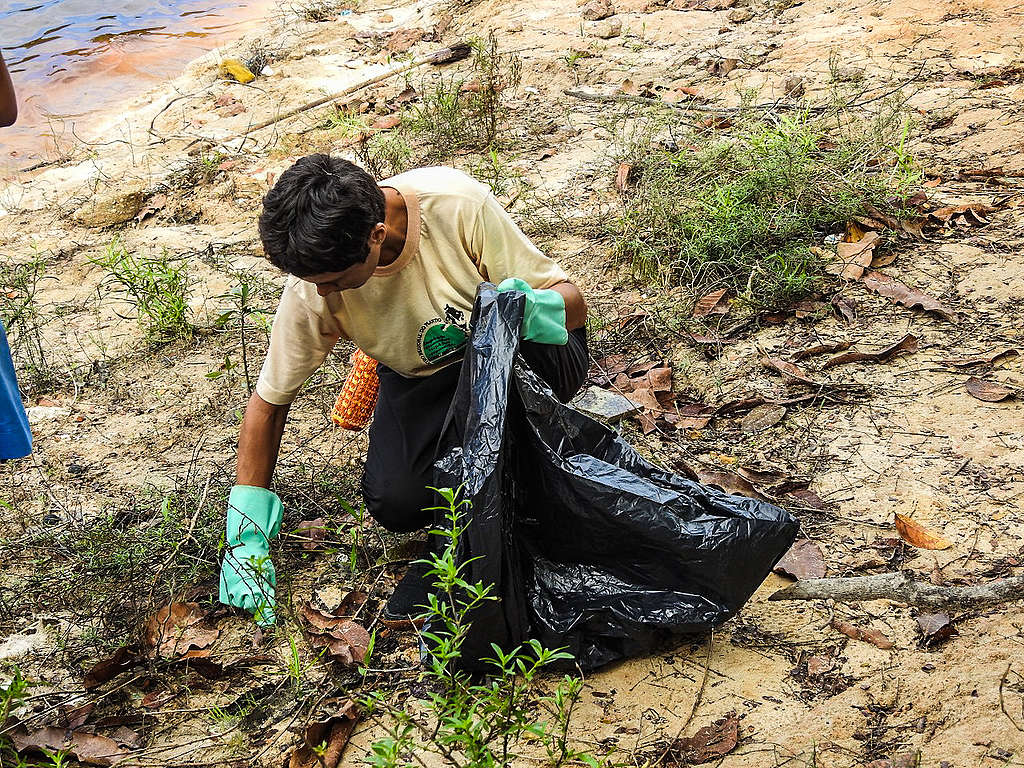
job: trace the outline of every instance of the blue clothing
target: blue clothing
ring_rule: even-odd
[[[19,458],[29,455],[32,449],[31,434],[18,387],[9,346],[2,323],[0,323],[0,460]]]

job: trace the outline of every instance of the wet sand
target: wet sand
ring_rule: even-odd
[[[63,146],[106,141],[93,127],[105,121],[123,102],[177,76],[188,62],[208,51],[227,44],[260,27],[276,6],[275,0],[252,0],[221,6],[216,2],[200,4],[186,0],[161,9],[159,17],[146,17],[147,10],[129,17],[49,18],[38,30],[31,27],[35,20],[22,21],[22,27],[7,32],[4,51],[19,96],[19,123],[0,133],[0,172],[9,172],[55,157]],[[59,15],[61,9],[46,9],[40,12]],[[14,18],[17,9],[10,10],[8,19]]]

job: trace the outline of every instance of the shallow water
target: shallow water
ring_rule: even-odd
[[[93,118],[106,114],[118,103],[178,74],[185,63],[211,48],[228,43],[258,22],[272,5],[268,0],[39,0],[0,0],[0,47],[10,69],[19,98],[20,114],[17,126],[0,131],[0,167],[29,164],[51,153],[55,140],[67,142]]]

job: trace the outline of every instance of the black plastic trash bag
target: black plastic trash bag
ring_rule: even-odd
[[[486,283],[479,291],[471,323],[472,331],[453,404],[447,418],[435,471],[437,487],[464,487],[463,497],[472,500],[470,523],[459,543],[458,562],[467,563],[467,581],[492,583],[501,600],[486,603],[472,614],[472,627],[462,650],[466,668],[480,667],[479,659],[492,656],[491,642],[507,649],[534,637],[550,648],[566,647],[584,670],[656,649],[672,634],[704,632],[735,615],[794,541],[800,525],[788,512],[771,504],[725,493],[659,469],[642,459],[615,431],[558,401],[518,355],[519,331],[525,298],[521,293],[497,292]]]

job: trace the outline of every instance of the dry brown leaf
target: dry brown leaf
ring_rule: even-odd
[[[399,29],[392,33],[387,44],[388,49],[393,53],[401,53],[407,51],[422,39],[426,33],[424,29],[413,28],[411,29]]]
[[[912,334],[907,334],[899,341],[877,352],[850,351],[827,360],[821,367],[825,369],[853,362],[865,361],[876,362],[884,362],[899,354],[916,352],[919,347],[919,339]]]
[[[857,640],[870,643],[881,649],[886,650],[891,649],[895,646],[892,641],[880,631],[869,628],[866,629],[854,626],[854,625],[833,617],[831,625],[834,629],[851,638]]]
[[[739,720],[735,712],[731,712],[723,718],[708,726],[701,728],[691,737],[678,738],[669,749],[669,754],[681,765],[697,765],[721,759],[737,746],[739,739]]]
[[[943,612],[919,614],[916,618],[922,634],[922,644],[929,648],[947,640],[957,632],[948,614]]]
[[[740,495],[762,500],[766,499],[756,487],[743,477],[733,472],[716,470],[701,470],[697,473],[699,481],[703,484],[716,487],[729,494]]]
[[[773,569],[775,573],[792,577],[798,579],[823,578],[826,573],[826,567],[823,555],[817,543],[809,539],[802,539],[795,542],[791,548],[780,560]]]
[[[109,657],[98,662],[85,674],[83,685],[87,690],[96,687],[138,664],[141,660],[140,648],[133,646],[121,646]]]
[[[826,354],[830,354],[846,350],[851,346],[851,342],[844,341],[822,344],[796,351],[790,357],[791,360],[802,360],[811,357]]]
[[[931,550],[944,550],[952,547],[952,542],[941,536],[933,533],[917,522],[898,513],[894,513],[894,526],[902,539],[916,548]]]
[[[807,373],[794,364],[779,358],[768,357],[761,361],[764,366],[780,373],[785,377],[810,386],[820,386],[820,383],[811,379]]]
[[[919,307],[923,310],[934,314],[948,321],[956,321],[955,313],[933,298],[910,287],[895,279],[876,271],[868,271],[860,280],[867,287],[880,295],[892,299],[909,308]]]
[[[832,301],[832,305],[835,311],[846,320],[847,324],[855,322],[857,315],[857,305],[855,301],[848,297],[841,297]]]
[[[1005,357],[1016,356],[1018,351],[1012,348],[1008,348],[988,353],[975,355],[959,358],[950,358],[942,361],[944,364],[956,367],[968,367],[983,364],[992,364]]]
[[[160,609],[147,623],[144,640],[151,656],[169,658],[184,656],[192,649],[206,649],[219,637],[220,631],[199,626],[205,616],[197,603],[172,603]]]
[[[301,521],[296,528],[296,535],[301,541],[301,545],[304,550],[311,551],[322,549],[328,532],[326,526],[325,520],[321,517],[316,519]]]
[[[397,115],[385,115],[377,118],[370,126],[371,130],[381,131],[388,130],[397,126],[401,123],[401,117]]]
[[[794,490],[786,494],[785,501],[786,508],[797,509],[802,509],[817,512],[825,512],[829,510],[828,504],[816,493],[806,488]]]
[[[303,744],[295,749],[289,757],[288,768],[336,768],[339,763],[359,717],[359,712],[354,702],[345,699],[334,714],[327,718],[313,722],[307,728],[304,734]],[[322,749],[322,753],[319,757],[316,752]]]
[[[988,223],[982,215],[996,211],[998,207],[980,202],[972,202],[964,204],[943,207],[930,212],[929,216],[942,224],[946,224],[956,217],[963,216],[965,220],[977,223]]]
[[[755,433],[771,427],[782,421],[788,411],[785,406],[773,404],[758,405],[750,411],[743,419],[741,423],[742,432]]]
[[[309,633],[310,641],[317,647],[326,648],[334,660],[346,665],[363,661],[369,647],[370,636],[366,629],[354,621],[324,613],[305,602],[300,604],[299,613],[316,630]]]
[[[707,294],[697,301],[693,311],[693,318],[705,317],[712,313],[719,314],[725,314],[728,310],[728,305],[720,306],[728,290],[727,287]]]
[[[870,266],[874,249],[881,239],[877,231],[866,231],[858,240],[851,242],[841,242],[837,244],[837,251],[838,261],[837,268],[840,276],[852,280],[857,280],[863,275],[866,268]]]
[[[630,175],[633,169],[633,164],[626,162],[621,162],[618,167],[615,180],[615,187],[619,192],[623,192],[627,190]]]
[[[1013,389],[1000,383],[989,381],[971,376],[965,383],[965,387],[968,393],[976,399],[988,402],[999,402],[1015,396],[1017,392]]]
[[[17,752],[48,750],[52,752],[64,751],[67,757],[72,757],[85,764],[104,766],[112,766],[130,755],[131,751],[121,746],[114,740],[105,736],[83,732],[71,731],[55,727],[46,727],[30,731],[23,725],[19,725],[13,730],[7,733]]]

